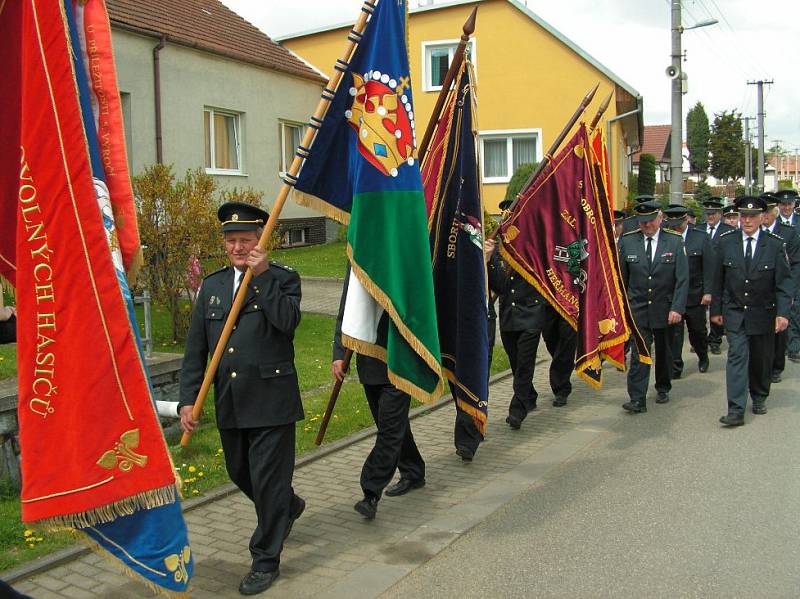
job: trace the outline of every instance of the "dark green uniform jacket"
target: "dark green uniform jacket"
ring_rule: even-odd
[[[216,416],[219,429],[238,429],[277,426],[295,422],[304,418],[294,363],[293,337],[300,320],[301,285],[299,274],[272,261],[268,270],[251,280],[244,305],[225,350],[214,380]],[[181,374],[179,407],[193,404],[202,381],[208,355],[214,351],[233,301],[233,267],[227,267],[204,278],[192,316]]]

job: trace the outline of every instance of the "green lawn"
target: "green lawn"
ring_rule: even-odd
[[[271,259],[294,268],[302,276],[308,276],[342,278],[345,271],[346,261],[345,242],[337,241],[324,244],[290,249],[274,250],[270,255]]]

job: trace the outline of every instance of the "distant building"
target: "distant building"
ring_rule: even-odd
[[[614,98],[599,125],[604,128],[610,151],[612,192],[616,201],[623,204],[626,197],[631,153],[641,144],[643,125],[641,96],[635,89],[517,0],[457,0],[444,4],[426,4],[410,11],[409,49],[417,128],[420,139],[431,114],[466,20],[475,5],[479,6],[476,30],[468,48],[476,70],[482,187],[487,209],[496,214],[511,176],[521,163],[540,161],[585,94],[599,81],[600,86],[593,103],[583,117],[589,122],[600,103],[611,92]],[[329,75],[342,50],[352,21],[279,38],[279,42]]]
[[[289,165],[309,114],[315,107],[327,78],[218,1],[211,0],[106,0],[110,19],[131,173],[136,174],[155,162],[172,163],[179,178],[187,169],[204,168],[222,188],[249,187],[264,193],[265,207],[270,208],[281,185],[279,175]],[[287,244],[317,243],[326,240],[326,219],[313,211],[287,202],[280,219]]]
[[[642,154],[650,154],[654,156],[656,160],[656,183],[663,183],[669,180],[671,157],[671,125],[652,125],[644,127],[644,139],[640,151],[635,152],[632,156],[632,168],[634,173],[638,175],[639,171],[639,162]]]

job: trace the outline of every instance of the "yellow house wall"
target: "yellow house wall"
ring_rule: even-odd
[[[600,87],[584,118],[590,121],[601,102],[615,87],[614,82],[568,47],[505,0],[479,2],[473,61],[476,65],[478,101],[478,128],[480,132],[523,129],[541,129],[541,141],[538,145],[539,158],[548,148],[589,89],[599,81]],[[410,18],[410,39],[409,50],[418,139],[421,139],[439,91],[423,91],[422,42],[459,39],[462,25],[473,8],[474,3],[414,13]],[[339,29],[281,42],[287,47],[330,76],[333,64],[345,49],[347,29]],[[624,133],[618,121],[613,131],[615,172],[611,176],[617,201],[625,198],[627,179],[619,171],[619,158],[624,156]],[[498,205],[504,195],[508,183],[483,183],[484,202],[490,213],[499,213]],[[613,100],[601,125],[617,114]]]

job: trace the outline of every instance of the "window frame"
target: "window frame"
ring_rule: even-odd
[[[300,134],[299,139],[301,143],[305,133],[306,124],[301,122],[294,121],[286,119],[278,119],[278,128],[280,151],[278,168],[279,166],[279,176],[283,176],[291,166],[291,163],[287,165],[282,163],[286,154],[284,128],[285,126],[300,128]],[[291,149],[292,160],[293,160],[297,147]]]
[[[421,62],[422,72],[423,92],[439,92],[442,88],[441,84],[437,86],[431,84],[429,79],[430,75],[429,71],[429,58],[428,53],[429,49],[447,47],[449,51],[452,47],[452,53],[448,52],[448,65],[451,64],[455,49],[461,41],[458,37],[454,39],[434,40],[421,42]],[[476,80],[478,71],[477,60],[477,41],[475,37],[471,37],[467,49],[474,69]]]
[[[542,141],[542,128],[527,128],[523,129],[491,130],[478,131],[480,143],[480,170],[483,184],[498,184],[510,182],[513,175],[513,139],[528,138],[535,136],[535,161],[540,162],[543,156]],[[485,173],[485,161],[484,140],[490,140],[505,139],[507,146],[507,169],[508,175],[500,177],[487,177]]]
[[[244,169],[243,158],[243,135],[242,133],[243,113],[227,109],[220,109],[209,106],[204,106],[203,110],[204,114],[209,113],[210,158],[212,167],[205,166],[205,173],[213,175],[235,175],[246,176]],[[238,168],[234,169],[225,169],[215,167],[216,161],[216,150],[214,116],[216,114],[227,116],[234,118],[234,141]],[[203,128],[204,140],[205,143],[205,124]]]
[[[285,230],[283,236],[283,242],[281,247],[295,247],[309,244],[308,238],[310,237],[311,227],[307,226],[302,226],[298,227],[291,227]],[[302,240],[293,244],[291,238],[292,233],[299,231],[301,234]]]

